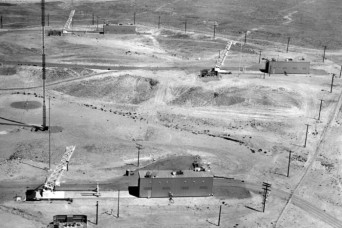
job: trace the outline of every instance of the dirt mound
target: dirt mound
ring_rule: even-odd
[[[154,96],[158,86],[159,82],[156,80],[150,78],[146,78],[138,76],[127,75],[123,75],[118,77],[110,77],[85,81],[74,83],[68,86],[62,86],[56,89],[56,90],[73,96],[80,97],[102,99],[106,101],[111,101],[116,103],[120,103],[139,104],[149,99]]]
[[[300,108],[301,106],[300,96],[297,92],[289,91],[283,88],[272,89],[268,87],[260,86],[255,86],[248,88],[239,88],[235,87],[229,88],[222,88],[215,91],[203,89],[202,87],[181,87],[174,90],[179,96],[170,103],[173,105],[184,105],[196,107],[203,106],[229,106],[238,104],[247,105],[257,105],[289,108],[294,107]]]

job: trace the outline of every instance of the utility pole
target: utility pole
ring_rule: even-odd
[[[286,52],[288,53],[290,41],[291,37],[288,37],[287,48]]]
[[[92,17],[92,25],[94,25],[95,21],[95,17],[93,12]]]
[[[264,194],[263,203],[263,212],[265,212],[265,208],[266,202],[268,191],[270,191],[271,184],[270,184],[263,182],[262,186],[263,185]]]
[[[187,30],[187,20],[185,20],[185,26],[184,30],[185,28],[185,34]]]
[[[120,190],[118,190],[118,197],[117,210],[117,218],[119,218],[119,208],[120,194]]]
[[[140,144],[136,143],[136,147],[138,150],[138,160],[137,165],[139,168],[140,162],[140,150],[144,147]]]
[[[305,149],[307,141],[308,129],[310,125],[308,124],[305,125],[307,126],[305,140],[304,147]]]
[[[332,78],[331,85],[330,93],[332,93],[333,84],[335,75],[336,74],[332,74]]]
[[[134,24],[135,26],[136,16],[136,12],[134,12],[134,18],[133,22],[134,20]]]
[[[327,46],[324,46],[323,60],[323,64],[325,60],[325,54]]]
[[[49,14],[47,15],[48,21],[48,27],[49,25]]]
[[[45,0],[42,0],[41,3],[41,10],[42,14],[41,16],[42,34],[42,70],[43,88],[43,122],[42,126],[43,130],[47,130],[46,121],[46,113],[45,94],[45,82],[46,78],[45,59]]]
[[[0,18],[1,30],[3,27],[3,19],[2,14]]]
[[[319,100],[321,101],[320,104],[319,113],[318,120],[320,120],[320,116],[321,112],[322,104],[324,100],[322,99]]]
[[[262,51],[260,49],[259,54],[259,64],[261,61],[261,55]]]
[[[50,122],[51,118],[51,114],[50,99],[50,95],[49,97],[49,129],[48,127],[49,135],[49,170],[51,170],[51,124],[50,126],[51,120]]]
[[[98,31],[98,20],[99,16],[97,16],[97,27],[96,31]]]
[[[287,177],[289,177],[290,168],[291,156],[292,151],[289,151],[289,159],[288,164]]]
[[[247,40],[247,33],[248,31],[245,32],[245,38],[244,43],[246,46]]]
[[[159,16],[158,21],[158,29],[160,29],[160,24],[161,16]]]
[[[98,208],[99,204],[98,206],[98,201],[96,201],[96,220],[95,224],[98,225]]]
[[[342,67],[341,65],[339,78],[341,78],[342,74]]]
[[[220,226],[221,214],[222,209],[222,205],[220,205],[219,213],[218,222],[218,226]]]
[[[216,28],[216,24],[214,24],[213,38],[214,40],[215,38]]]

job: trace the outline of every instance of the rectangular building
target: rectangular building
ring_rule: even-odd
[[[112,24],[106,24],[103,26],[103,30],[105,34],[136,34],[136,26],[134,25],[130,25]]]
[[[174,197],[186,197],[213,196],[213,175],[209,172],[196,172],[192,170],[177,171],[167,170],[152,171],[144,170],[140,170],[139,173],[138,188],[139,186],[139,197],[155,198],[162,197],[170,197],[170,193]]]
[[[267,60],[266,63],[265,69],[266,73],[275,74],[309,74],[310,72],[310,62],[306,62],[282,61],[271,61]]]

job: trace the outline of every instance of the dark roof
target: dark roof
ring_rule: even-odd
[[[139,173],[139,177],[142,178],[180,178],[199,177],[213,177],[213,174],[210,172],[206,172],[200,171],[202,172],[196,172],[192,170],[182,170],[183,174],[180,174],[172,175],[172,172],[176,172],[178,171],[170,170],[140,170]],[[147,172],[151,173],[151,177],[145,177]]]

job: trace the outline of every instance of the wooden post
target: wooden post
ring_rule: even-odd
[[[289,151],[289,159],[288,164],[287,177],[289,177],[290,168],[291,156],[292,151]]]
[[[134,12],[134,24],[135,26],[136,16],[136,12]]]
[[[305,140],[304,147],[305,149],[307,141],[308,129],[310,125],[308,124],[305,125],[307,126]]]
[[[288,37],[287,48],[286,52],[288,53],[290,41],[290,37]]]
[[[95,23],[95,17],[93,12],[92,17],[92,25],[96,24]]]
[[[261,61],[261,55],[262,51],[260,49],[259,54],[259,64]]]
[[[216,31],[216,24],[214,24],[213,38],[214,39],[215,39]]]
[[[140,164],[140,148],[138,148],[138,166],[137,164],[138,168]]]
[[[47,15],[48,19],[48,27],[49,25],[49,14]]]
[[[323,60],[323,64],[325,60],[325,54],[327,46],[324,46]]]
[[[321,99],[319,100],[321,101],[320,104],[319,113],[318,120],[320,120],[321,109],[322,107],[322,102],[325,100]]]
[[[218,222],[218,226],[220,226],[221,214],[222,209],[222,205],[220,205],[219,213]]]
[[[3,27],[3,19],[2,14],[0,18],[1,30]]]
[[[341,64],[340,73],[339,77],[341,78],[342,72],[342,66]]]
[[[158,29],[160,29],[160,24],[161,16],[159,16],[158,23]]]

